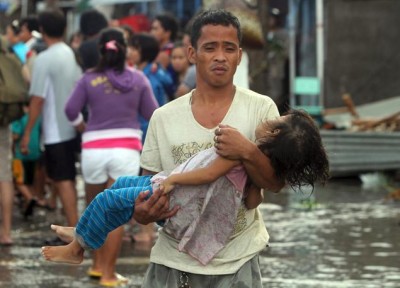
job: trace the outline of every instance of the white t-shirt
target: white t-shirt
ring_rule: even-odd
[[[237,67],[233,80],[234,85],[244,88],[249,88],[249,58],[247,52],[243,50],[242,55],[241,61],[239,65]]]
[[[141,165],[144,169],[155,172],[165,171],[169,172],[199,151],[212,147],[215,128],[208,129],[200,125],[195,119],[192,113],[190,102],[191,92],[157,109],[151,118],[141,158]],[[227,244],[213,259],[208,265],[204,266],[187,254],[178,251],[178,241],[169,236],[161,230],[158,239],[151,252],[150,261],[186,272],[207,275],[219,275],[235,273],[245,263],[266,247],[269,237],[260,213],[258,209],[247,210],[243,204],[239,211],[233,234]],[[279,116],[278,110],[274,102],[268,97],[243,88],[237,87],[235,96],[229,109],[222,122],[236,128],[244,135],[254,142],[255,138],[255,130],[259,123],[265,119],[273,119]]]
[[[74,127],[70,123],[67,118],[64,111],[64,106],[81,74],[81,70],[76,61],[75,56],[71,48],[62,42],[51,45],[48,49],[39,54],[35,60],[33,65],[32,80],[29,93],[32,96],[37,96],[45,99],[42,114],[42,127],[44,144],[53,144],[63,142],[74,138],[76,134]]]

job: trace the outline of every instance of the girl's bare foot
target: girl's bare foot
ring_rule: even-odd
[[[75,242],[71,242],[70,244],[62,246],[48,246],[42,247],[42,251],[41,252],[44,258],[48,261],[64,263],[73,264],[79,264],[83,261],[84,249],[83,250],[80,246],[76,246],[72,244]]]
[[[57,235],[61,240],[67,243],[71,243],[74,239],[74,227],[68,227],[51,224],[51,228]]]
[[[0,238],[0,246],[11,246],[13,243],[12,239],[10,238],[12,237],[7,236],[3,236],[1,237]]]

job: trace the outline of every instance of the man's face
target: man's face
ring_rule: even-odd
[[[20,40],[24,42],[26,42],[32,38],[31,33],[27,27],[27,25],[23,25],[21,28],[21,30],[19,34]]]
[[[152,23],[151,28],[151,35],[152,35],[156,38],[159,43],[162,43],[165,39],[169,39],[169,32],[165,30],[164,29],[161,24],[158,20],[154,20]]]
[[[12,45],[13,45],[19,42],[20,39],[19,39],[18,35],[16,35],[11,27],[12,26],[7,26],[6,29],[6,38],[9,44]]]
[[[197,80],[201,82],[203,81],[214,87],[220,87],[233,84],[233,76],[240,61],[242,53],[237,35],[237,30],[232,25],[228,26],[216,25],[207,25],[202,27],[201,35],[197,42],[197,48],[191,47],[189,49],[189,58],[191,62],[197,64],[196,73],[198,76]]]

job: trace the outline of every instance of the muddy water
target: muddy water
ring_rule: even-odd
[[[342,179],[329,182],[324,188],[317,187],[310,198],[307,191],[300,192],[284,191],[278,194],[267,194],[265,201],[260,207],[270,235],[270,247],[261,253],[260,261],[262,270],[264,287],[286,287],[290,288],[323,287],[369,288],[376,287],[400,287],[400,202],[382,201],[388,192],[381,187],[364,188],[358,179]],[[15,230],[13,235],[16,243],[13,247],[0,247],[0,287],[28,287],[32,288],[79,287],[99,287],[97,281],[89,279],[86,275],[86,271],[91,264],[88,252],[82,265],[76,266],[50,264],[41,259],[40,250],[44,240],[53,237],[47,226],[51,223],[62,222],[63,217],[59,211],[50,213],[42,210],[35,211],[35,218],[28,221],[23,221],[16,209],[14,225]],[[124,241],[121,256],[118,261],[117,272],[129,277],[130,283],[124,287],[139,287],[148,263],[150,247]],[[82,193],[79,202],[83,203]]]
[[[291,287],[295,288],[306,287],[400,287],[400,203],[383,200],[387,194],[386,190],[380,187],[363,188],[358,179],[342,179],[330,182],[325,188],[317,187],[311,197],[304,197],[308,192],[300,193],[287,192],[280,195],[269,195],[267,203],[262,206],[264,218],[271,237],[269,250],[262,253],[261,261],[265,287]]]

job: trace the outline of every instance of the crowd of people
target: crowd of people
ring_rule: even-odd
[[[296,187],[326,180],[328,176],[328,162],[318,131],[311,117],[301,111],[291,111],[280,118],[276,104],[267,96],[258,94],[234,83],[234,75],[242,59],[240,23],[237,18],[223,9],[200,12],[181,35],[177,20],[169,14],[158,15],[153,21],[150,32],[134,32],[128,27],[111,27],[105,17],[94,9],[81,14],[79,33],[74,34],[68,44],[64,41],[66,18],[59,10],[45,10],[36,17],[28,17],[35,25],[29,26],[24,18],[7,27],[8,53],[15,55],[21,63],[21,70],[29,87],[29,102],[24,116],[7,127],[0,127],[0,144],[2,212],[0,244],[12,246],[11,228],[14,190],[24,196],[23,214],[28,220],[35,207],[55,208],[54,198],[44,196],[42,187],[49,186],[49,194],[59,197],[65,217],[65,226],[51,225],[64,246],[52,243],[41,250],[46,260],[78,264],[82,261],[84,248],[93,249],[91,266],[87,272],[88,276],[99,279],[99,285],[111,287],[126,283],[127,279],[115,271],[124,233],[123,225],[133,220],[140,224],[140,232],[134,237],[135,241],[156,241],[152,249],[143,287],[253,287],[262,287],[258,253],[266,247],[269,237],[257,206],[263,201],[263,189],[277,192],[286,184]],[[77,203],[76,176],[76,161],[81,163],[87,206],[80,219]],[[155,239],[155,222],[162,228]],[[32,37],[22,38],[27,29]],[[11,154],[12,140],[15,153]]]

